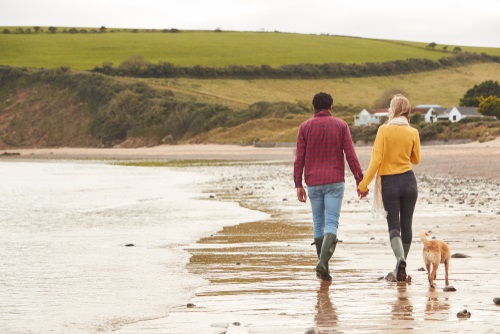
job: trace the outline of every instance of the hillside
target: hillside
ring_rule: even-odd
[[[108,31],[104,33],[63,33],[60,28],[57,33],[0,34],[0,148],[69,146],[74,147],[133,147],[157,145],[163,143],[241,143],[294,141],[299,124],[312,115],[310,100],[319,91],[330,92],[334,98],[334,114],[352,124],[354,116],[362,109],[371,107],[376,100],[391,90],[404,91],[413,104],[438,104],[450,107],[458,104],[460,99],[469,88],[486,80],[496,80],[500,75],[499,57],[493,59],[476,54],[443,52],[438,46],[434,52],[421,43],[388,41],[344,37],[272,33],[200,32],[152,32]],[[203,67],[193,65],[234,68],[238,66],[256,65],[289,66],[288,70],[307,63],[337,62],[339,68],[354,68],[354,73],[346,71],[343,77],[307,79],[244,79],[143,78],[105,75],[86,71],[107,62],[121,62],[131,56],[141,55],[150,62],[167,60],[176,66],[186,66],[203,71]],[[423,132],[425,141],[468,138],[486,140],[500,134],[498,121],[428,127],[424,124],[414,124]],[[355,140],[372,141],[377,128],[351,128]],[[355,71],[363,68],[382,69],[375,77],[369,71],[361,75]],[[414,67],[414,57],[422,57],[416,62],[435,70]],[[485,49],[464,47],[463,50],[481,52]],[[404,66],[405,74],[382,75],[399,71]],[[499,48],[486,50],[491,54],[500,54]]]
[[[50,70],[30,70],[0,66],[0,148],[68,147],[131,147],[152,146],[164,143],[227,143],[250,144],[257,142],[273,142],[294,141],[299,123],[313,115],[309,101],[236,103],[214,95],[205,95],[185,90],[172,90],[151,81],[128,78],[115,78],[93,73],[68,72],[60,69]],[[423,140],[472,139],[488,140],[500,135],[500,121],[492,122],[463,123],[437,125],[415,124],[420,130]],[[352,124],[353,115],[359,112],[360,107],[335,102],[333,114]],[[377,127],[351,127],[354,140],[364,142],[373,140]],[[378,80],[388,80],[392,78],[373,78],[372,85],[379,86]],[[419,86],[415,85],[408,95],[418,91]],[[406,76],[408,82],[415,82],[411,76]],[[312,94],[314,88],[308,88]]]
[[[434,51],[426,47],[424,43],[382,40],[337,36],[279,33],[191,31],[182,31],[177,33],[156,31],[139,31],[135,33],[128,30],[108,29],[103,33],[91,33],[92,29],[87,29],[87,33],[67,33],[72,28],[58,28],[57,33],[48,33],[46,26],[44,32],[0,34],[0,65],[41,68],[69,67],[74,70],[90,70],[105,63],[112,63],[116,66],[132,56],[141,56],[152,64],[160,61],[169,62],[178,66],[200,66],[261,65],[278,66],[303,63],[318,64],[337,62],[342,63],[353,63],[380,62],[415,58],[436,60],[453,54],[452,50],[458,46],[448,46],[447,52],[443,52],[443,45],[437,45]],[[459,46],[464,51],[500,56],[500,48],[486,48]],[[8,29],[14,31],[20,28],[4,27],[0,30]],[[22,31],[33,31],[32,27],[24,27]]]

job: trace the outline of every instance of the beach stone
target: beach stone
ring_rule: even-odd
[[[456,253],[452,255],[451,254],[451,258],[470,258],[470,256],[462,253]]]
[[[283,198],[282,202],[283,201],[287,201],[287,198]]]
[[[303,334],[317,334],[318,332],[316,328],[310,328]]]
[[[191,303],[189,303],[185,306],[188,308],[194,308],[195,306],[195,304]]]
[[[240,326],[241,325],[240,322],[234,322],[233,325],[236,326]]]
[[[446,286],[443,290],[443,291],[448,292],[452,292],[457,291],[456,288],[455,288],[452,286]]]
[[[500,297],[497,297],[493,299],[493,301],[496,305],[500,305]]]
[[[208,197],[212,199],[216,197],[212,195],[210,195],[210,196]]]
[[[457,313],[457,317],[460,318],[469,318],[471,317],[471,313],[469,312],[465,309]]]
[[[425,271],[427,270],[423,267],[421,267],[417,270],[420,271]]]
[[[132,244],[125,244],[125,247],[131,247],[135,246],[135,245],[131,243]]]
[[[236,262],[236,265],[240,265],[241,263],[240,262]]]

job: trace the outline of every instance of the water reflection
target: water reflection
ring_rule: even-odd
[[[414,320],[413,315],[413,306],[409,297],[409,292],[408,294],[407,288],[409,283],[404,282],[400,282],[397,286],[397,299],[392,305],[391,315],[393,320]]]
[[[318,330],[317,333],[325,334],[330,333],[336,333],[340,332],[336,329],[338,319],[335,308],[331,301],[330,297],[330,293],[329,289],[332,283],[331,281],[321,281],[321,284],[317,292],[317,299],[315,321]]]
[[[435,320],[442,317],[444,315],[448,315],[450,308],[450,303],[448,297],[440,296],[440,293],[435,291],[435,289],[430,288],[427,296],[427,300],[425,310],[425,320]]]

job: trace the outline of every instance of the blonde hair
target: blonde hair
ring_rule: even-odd
[[[411,110],[411,105],[408,99],[401,94],[397,94],[391,99],[390,103],[389,112],[389,120],[391,120],[396,117],[403,116],[410,120]]]

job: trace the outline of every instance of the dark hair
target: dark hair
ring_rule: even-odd
[[[331,95],[323,92],[320,92],[313,97],[312,103],[316,111],[328,109],[332,106],[333,102],[333,99]]]

